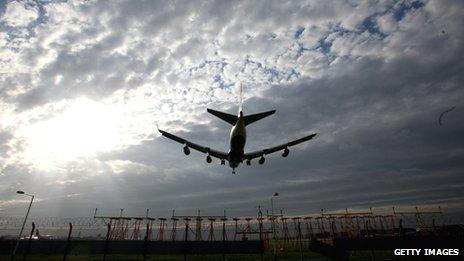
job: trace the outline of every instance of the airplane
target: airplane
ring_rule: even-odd
[[[190,155],[190,148],[207,154],[206,160],[207,164],[212,162],[212,156],[221,160],[221,165],[225,165],[225,161],[229,161],[229,165],[232,169],[232,174],[235,174],[235,169],[245,160],[247,165],[251,165],[251,160],[255,158],[260,158],[258,162],[261,166],[265,161],[264,155],[270,154],[278,151],[283,150],[282,157],[287,157],[289,154],[289,147],[293,146],[306,141],[310,140],[315,137],[317,133],[312,134],[290,142],[273,147],[248,153],[244,153],[244,149],[246,142],[246,126],[273,114],[277,111],[273,110],[245,116],[240,106],[238,116],[207,108],[207,112],[227,122],[233,126],[230,132],[230,148],[228,153],[212,149],[208,147],[202,146],[189,141],[162,130],[158,129],[158,130],[163,136],[180,143],[184,145],[183,150],[185,155]]]

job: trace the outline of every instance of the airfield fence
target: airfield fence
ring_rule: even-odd
[[[118,216],[99,216],[96,209],[94,217],[66,218],[32,218],[32,225],[25,228],[31,233],[20,241],[19,254],[64,254],[66,258],[67,253],[102,254],[141,254],[145,256],[151,254],[223,254],[252,253],[256,254],[271,253],[271,248],[280,252],[299,250],[302,259],[306,250],[317,251],[321,253],[336,253],[338,257],[345,256],[349,249],[339,248],[351,245],[363,239],[400,238],[407,236],[444,236],[449,226],[445,225],[441,210],[426,211],[416,208],[412,211],[399,211],[393,208],[391,213],[375,213],[371,210],[362,212],[345,211],[337,212],[323,212],[318,214],[297,216],[290,216],[281,214],[263,216],[260,211],[257,217],[248,217],[204,216],[198,211],[197,215],[180,216],[173,214],[170,218],[139,217],[123,216],[123,209]],[[14,235],[20,229],[22,218],[0,217],[0,254],[9,254],[16,241],[16,237],[1,236],[7,234]]]
[[[107,234],[110,240],[143,240],[146,236],[149,241],[223,241],[264,240],[276,239],[282,242],[293,242],[314,239],[329,240],[333,238],[348,238],[387,235],[396,235],[400,233],[420,233],[425,234],[433,232],[439,226],[444,225],[441,209],[430,211],[420,210],[416,208],[412,211],[399,211],[393,208],[393,213],[379,214],[372,211],[356,212],[346,210],[341,212],[322,212],[318,214],[295,216],[290,216],[281,214],[271,215],[263,215],[259,212],[257,217],[245,217],[207,216],[199,214],[188,216],[178,216],[173,214],[170,218],[141,217],[124,216],[122,210],[119,216],[98,216],[96,210],[94,217],[63,218],[47,217],[30,218],[36,225],[35,236],[45,238],[65,238],[68,233],[69,223],[73,226],[73,238],[104,240]],[[21,227],[23,219],[18,217],[0,217],[0,236],[15,235]],[[30,229],[29,224],[26,229]]]

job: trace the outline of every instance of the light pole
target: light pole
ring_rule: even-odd
[[[19,244],[21,237],[23,231],[29,214],[31,208],[32,202],[33,204],[34,195],[32,195],[28,194],[23,191],[17,191],[17,194],[23,194],[31,197],[31,199],[26,215],[19,234],[18,239],[17,241],[14,249],[10,260],[13,261],[15,257],[15,254],[19,245]]]
[[[270,202],[271,200],[271,207],[272,223],[272,227],[274,243],[273,251],[274,253],[274,260],[278,259],[277,258],[276,253],[276,242],[275,219],[274,211],[273,198],[279,196],[279,193],[275,192],[271,197]]]

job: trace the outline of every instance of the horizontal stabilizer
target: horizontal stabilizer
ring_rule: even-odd
[[[208,112],[221,119],[227,122],[232,125],[235,125],[237,121],[237,116],[222,112],[214,110],[208,108],[207,111]]]
[[[244,116],[244,121],[245,125],[249,125],[250,124],[266,117],[275,113],[277,111],[275,110],[271,110],[273,111],[269,111],[255,114]]]

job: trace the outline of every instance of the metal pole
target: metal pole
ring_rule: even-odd
[[[302,242],[302,236],[300,220],[299,219],[297,220],[298,224],[297,222],[298,228],[298,236],[299,248],[301,256],[301,261],[305,260],[304,259],[304,256]]]
[[[275,226],[274,221],[275,223],[274,217],[275,219],[274,212],[273,201],[273,197],[271,197],[271,209],[272,223],[273,237],[274,241],[276,239],[275,230]]]
[[[30,234],[30,236],[28,240],[27,246],[23,254],[23,261],[27,260],[26,259],[26,256],[29,254],[31,245],[32,238],[35,230],[35,224],[36,223],[32,222],[32,228]]]
[[[188,237],[189,223],[189,219],[185,219],[185,233],[184,250],[184,261],[188,260],[187,259],[188,245],[187,247]]]
[[[17,249],[18,248],[21,237],[23,231],[29,214],[31,208],[32,202],[33,204],[34,195],[25,194],[24,192],[25,195],[31,196],[31,200],[29,206],[24,220],[18,238],[10,260],[13,261],[15,258],[15,256]]]
[[[66,261],[66,258],[69,251],[69,247],[71,238],[72,228],[72,224],[70,221],[69,226],[69,230],[67,239],[66,243],[65,250],[63,258],[63,261]]]
[[[148,246],[149,232],[149,223],[147,223],[146,226],[146,234],[144,239],[144,243],[143,258],[144,261],[147,259],[147,250]],[[148,208],[147,210],[147,217],[148,215]]]
[[[225,218],[223,218],[222,221],[223,221],[222,226],[222,250],[221,248],[222,256],[222,260],[224,261],[226,260],[225,255],[225,241],[226,235],[225,222]]]
[[[274,214],[273,197],[275,196],[272,196],[271,199],[271,207],[272,223],[273,237],[274,241],[273,248],[274,260],[277,260],[276,249],[276,241],[275,224],[275,218]]]
[[[107,232],[105,244],[104,249],[103,261],[107,260],[106,259],[106,257],[108,250],[109,239],[110,237],[111,226],[108,222],[107,227]]]

